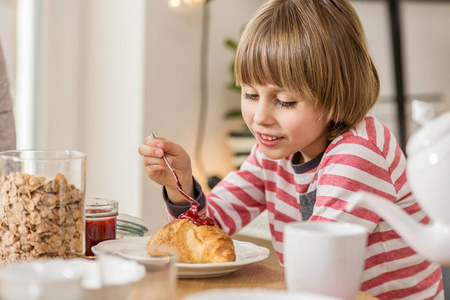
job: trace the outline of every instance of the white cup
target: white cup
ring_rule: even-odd
[[[355,224],[330,222],[322,222],[300,223],[296,222],[285,225],[284,230],[284,262],[286,283],[289,291],[301,291],[327,295],[347,300],[355,300],[360,287],[365,260],[365,252],[367,241],[367,232],[363,226]]]

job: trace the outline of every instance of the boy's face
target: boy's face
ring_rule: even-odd
[[[284,90],[276,86],[270,85],[263,86],[255,85],[242,85],[241,106],[243,117],[247,125],[253,134],[257,139],[264,155],[272,159],[281,159],[300,151],[303,157],[301,163],[309,161],[324,151],[328,144],[327,134],[329,130],[327,124],[324,120],[319,120],[319,112],[316,110],[311,102],[299,96],[291,94]]]

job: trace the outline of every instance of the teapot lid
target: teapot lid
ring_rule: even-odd
[[[412,117],[414,121],[421,124],[422,126],[419,130],[412,135],[407,144],[406,151],[408,155],[413,155],[419,151],[433,144],[437,141],[441,139],[446,135],[450,134],[450,112],[445,113],[434,119],[434,110],[431,104],[416,100],[412,100]]]

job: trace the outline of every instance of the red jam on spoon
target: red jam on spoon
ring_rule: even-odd
[[[182,214],[177,218],[182,219],[187,219],[191,220],[194,224],[198,226],[205,225],[213,226],[215,225],[214,220],[209,217],[203,215],[199,215],[198,213],[198,209],[199,205],[192,202],[191,201],[191,206],[189,210]]]
[[[213,219],[209,217],[203,215],[199,215],[198,210],[198,208],[200,204],[186,193],[182,188],[181,184],[178,179],[177,175],[174,173],[175,178],[177,182],[177,186],[179,191],[181,194],[191,205],[190,209],[178,217],[180,219],[188,219],[192,221],[195,225],[200,226],[205,225],[212,226],[216,225]]]

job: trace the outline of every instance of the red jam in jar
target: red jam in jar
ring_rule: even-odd
[[[85,205],[85,241],[86,257],[93,257],[94,253],[92,252],[91,247],[96,245],[102,241],[114,239],[116,238],[116,225],[118,213],[118,201],[99,198],[86,198]]]

